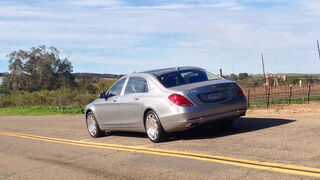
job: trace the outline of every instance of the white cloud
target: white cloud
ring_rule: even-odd
[[[259,53],[264,52],[269,57],[276,57],[268,59],[269,63],[282,64],[276,59],[282,59],[312,61],[313,55],[310,50],[315,39],[320,36],[318,29],[319,19],[311,15],[303,8],[295,7],[294,12],[291,6],[278,8],[263,8],[248,6],[232,0],[195,3],[184,3],[175,2],[164,4],[133,6],[117,1],[73,1],[46,1],[33,5],[10,2],[11,3],[0,3],[0,54],[6,54],[13,50],[20,49],[25,49],[42,44],[53,45],[63,50],[64,54],[72,60],[76,69],[84,69],[81,65],[77,68],[77,64],[89,63],[104,64],[117,64],[119,71],[122,66],[127,66],[119,73],[124,73],[132,67],[137,71],[152,68],[181,65],[197,65],[211,69],[223,68],[226,73],[236,72],[243,72],[256,73],[261,71],[257,67],[259,63]],[[275,71],[295,72],[294,67],[299,67],[299,61],[296,66],[279,66],[271,68]],[[111,71],[111,66],[106,66],[105,72]],[[315,73],[314,65],[306,68],[306,70],[312,69]],[[253,0],[244,2],[249,4]],[[255,4],[261,1],[255,0]],[[252,61],[256,59],[258,63]]]
[[[305,11],[307,11],[312,14],[315,15],[320,15],[320,1],[318,0],[310,0],[306,1],[300,0],[299,2],[301,6],[307,10]]]
[[[220,8],[224,8],[228,10],[243,10],[246,8],[242,6],[241,6],[234,2],[230,1],[221,1],[223,2],[219,2],[215,4],[209,5],[209,7],[212,6],[210,7]]]
[[[119,7],[124,5],[125,4],[120,1],[114,0],[70,0],[66,2],[73,6],[77,6],[92,7]]]

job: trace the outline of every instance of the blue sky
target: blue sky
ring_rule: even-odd
[[[320,38],[320,0],[314,0],[305,1],[299,0],[239,0],[160,0],[156,1],[148,0],[89,0],[0,0],[0,72],[8,71],[8,60],[5,56],[12,51],[20,49],[27,50],[31,47],[41,45],[54,46],[61,50],[62,57],[66,57],[72,62],[75,72],[86,72],[126,74],[133,72],[159,68],[189,65],[199,66],[216,73],[221,67],[225,74],[245,72],[256,74],[262,72],[260,54],[264,52],[266,72],[271,73],[320,73],[320,63],[316,47],[316,40]]]

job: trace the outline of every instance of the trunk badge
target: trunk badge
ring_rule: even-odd
[[[191,90],[190,93],[197,93],[197,90],[195,89],[193,90]]]

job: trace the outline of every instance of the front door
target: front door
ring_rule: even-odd
[[[121,79],[113,85],[113,87],[108,91],[107,95],[107,99],[102,99],[103,103],[101,103],[96,106],[97,110],[96,109],[96,114],[97,118],[101,121],[99,123],[102,129],[115,128],[117,128],[120,124],[120,118],[118,102],[122,89],[126,80],[126,78],[122,78],[124,79]]]

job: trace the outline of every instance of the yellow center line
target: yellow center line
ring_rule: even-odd
[[[0,135],[10,136],[43,141],[65,144],[98,148],[126,151],[132,152],[149,154],[165,156],[184,158],[212,162],[231,165],[244,167],[258,169],[280,172],[292,174],[302,175],[316,177],[320,177],[320,169],[316,168],[300,166],[285,164],[266,162],[249,160],[234,158],[222,156],[218,156],[207,154],[195,153],[180,151],[169,150],[154,148],[150,148],[139,146],[131,146],[114,144],[98,143],[89,142],[64,139],[55,138],[39,136],[27,134],[18,133],[10,132],[0,132]]]

